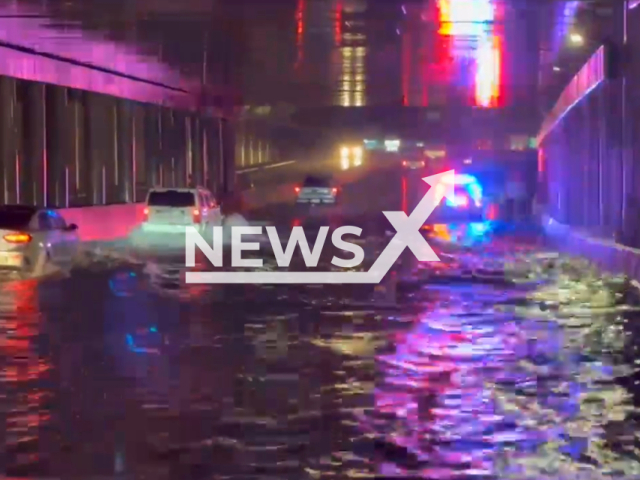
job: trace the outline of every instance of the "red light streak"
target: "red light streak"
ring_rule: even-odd
[[[404,175],[402,178],[401,190],[402,192],[402,211],[408,214],[408,198],[407,179]]]
[[[482,46],[478,51],[475,92],[475,105],[487,108],[491,108],[499,106],[501,90],[501,69],[502,46],[499,37],[495,36],[488,42]]]
[[[403,32],[402,53],[402,85],[403,97],[402,101],[404,107],[408,105],[409,86],[411,75],[411,40],[409,32]]]
[[[343,6],[341,1],[336,6],[336,12],[335,29],[334,33],[335,41],[336,46],[340,46],[342,42],[342,16]]]
[[[297,24],[296,38],[297,56],[295,68],[298,68],[304,57],[304,18],[304,14],[306,9],[306,5],[305,0],[298,0],[298,3],[295,16]]]

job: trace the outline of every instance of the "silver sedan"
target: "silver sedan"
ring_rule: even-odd
[[[59,213],[54,210],[22,205],[6,205],[0,207],[0,270],[18,271],[23,277],[29,277],[38,276],[44,273],[49,265],[64,269],[70,268],[77,256],[79,244],[78,229],[77,225],[73,224],[68,225]]]

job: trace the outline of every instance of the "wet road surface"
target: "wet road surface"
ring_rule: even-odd
[[[427,232],[443,262],[422,265],[406,262],[378,288],[358,286],[241,287],[185,286],[159,265],[102,264],[76,270],[70,278],[37,282],[4,282],[0,288],[0,411],[1,466],[8,476],[75,478],[155,478],[178,479],[223,478],[347,478],[355,476],[434,478],[638,478],[640,468],[635,431],[637,312],[622,280],[600,275],[578,261],[547,255],[533,234],[497,234],[490,225],[439,226]],[[396,180],[401,187],[382,200],[392,211],[412,202],[409,178],[374,178],[366,188]],[[296,219],[296,212],[288,208],[278,213],[283,224]]]

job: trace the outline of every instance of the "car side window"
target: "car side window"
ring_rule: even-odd
[[[53,221],[52,217],[46,212],[40,212],[38,215],[38,229],[43,231],[47,231],[52,230],[56,228]]]
[[[51,214],[54,224],[55,228],[63,230],[67,228],[67,226],[66,222],[63,217],[56,212],[52,212]]]
[[[207,192],[207,193],[209,197],[209,204],[211,207],[212,208],[218,208],[218,205],[216,200],[214,196],[211,192]]]
[[[200,208],[208,208],[208,202],[206,196],[203,192],[198,192],[198,193]]]

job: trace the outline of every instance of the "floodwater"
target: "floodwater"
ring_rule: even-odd
[[[637,454],[635,346],[638,315],[627,286],[620,278],[603,277],[583,262],[541,253],[541,246],[509,235],[497,236],[484,224],[463,227],[437,226],[429,233],[443,262],[402,267],[379,288],[356,286],[244,287],[186,286],[180,282],[181,270],[166,265],[102,264],[80,269],[68,278],[41,282],[7,281],[0,285],[0,438],[3,442],[2,467],[8,476],[75,478],[270,478],[279,479],[368,477],[557,479],[562,478],[636,478],[640,473],[640,459]]]

